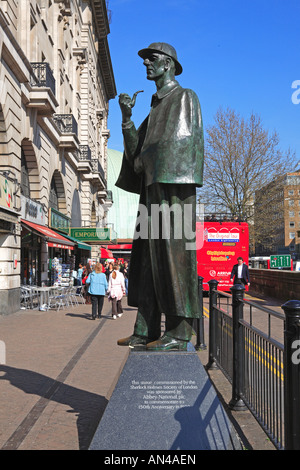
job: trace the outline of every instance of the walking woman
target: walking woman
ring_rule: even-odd
[[[113,266],[113,271],[110,275],[109,280],[108,293],[109,291],[109,298],[112,302],[112,315],[113,319],[117,319],[117,317],[121,317],[123,313],[122,304],[121,305],[122,298],[125,293],[125,285],[123,273],[119,272],[119,267],[116,263]]]
[[[91,296],[92,310],[92,319],[95,320],[98,312],[98,318],[102,317],[101,316],[104,301],[104,297],[107,290],[108,286],[105,274],[102,271],[102,265],[99,263],[97,263],[93,272],[90,273],[86,281],[89,286],[88,288],[88,292]]]

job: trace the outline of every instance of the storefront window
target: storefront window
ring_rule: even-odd
[[[41,285],[41,242],[40,237],[30,232],[26,231],[22,236],[21,258],[21,284],[28,285]]]

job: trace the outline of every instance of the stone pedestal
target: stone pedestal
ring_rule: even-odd
[[[241,444],[232,425],[196,352],[147,352],[140,351],[130,353],[108,405],[100,422],[90,446],[90,450],[241,450]]]

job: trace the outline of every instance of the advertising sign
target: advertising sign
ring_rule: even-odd
[[[237,264],[237,257],[241,256],[246,264],[248,264],[249,250],[249,243],[248,224],[243,222],[239,223],[233,222],[226,222],[222,223],[216,222],[204,221],[204,227],[202,223],[196,223],[196,238],[203,237],[203,244],[197,243],[198,248],[197,253],[197,267],[198,275],[203,277],[203,290],[209,290],[208,280],[214,279],[219,282],[218,287],[219,290],[228,291],[232,285],[230,278],[231,272],[234,264]]]
[[[0,175],[0,206],[7,209],[13,210],[13,201],[14,187],[14,183],[1,174]]]
[[[70,218],[58,211],[50,207],[49,212],[49,226],[54,229],[64,233],[69,234],[70,222]]]
[[[41,204],[28,198],[23,195],[20,196],[21,200],[21,218],[31,222],[42,225],[45,225],[45,215],[43,207]]]
[[[85,242],[97,242],[110,241],[111,239],[111,229],[109,228],[102,228],[98,227],[88,228],[83,227],[81,228],[70,228],[70,236],[75,238],[78,240]]]

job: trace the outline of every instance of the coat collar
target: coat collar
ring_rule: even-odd
[[[168,95],[176,88],[181,85],[175,80],[170,82],[165,85],[152,96],[151,106],[158,100],[160,100],[167,96]]]

